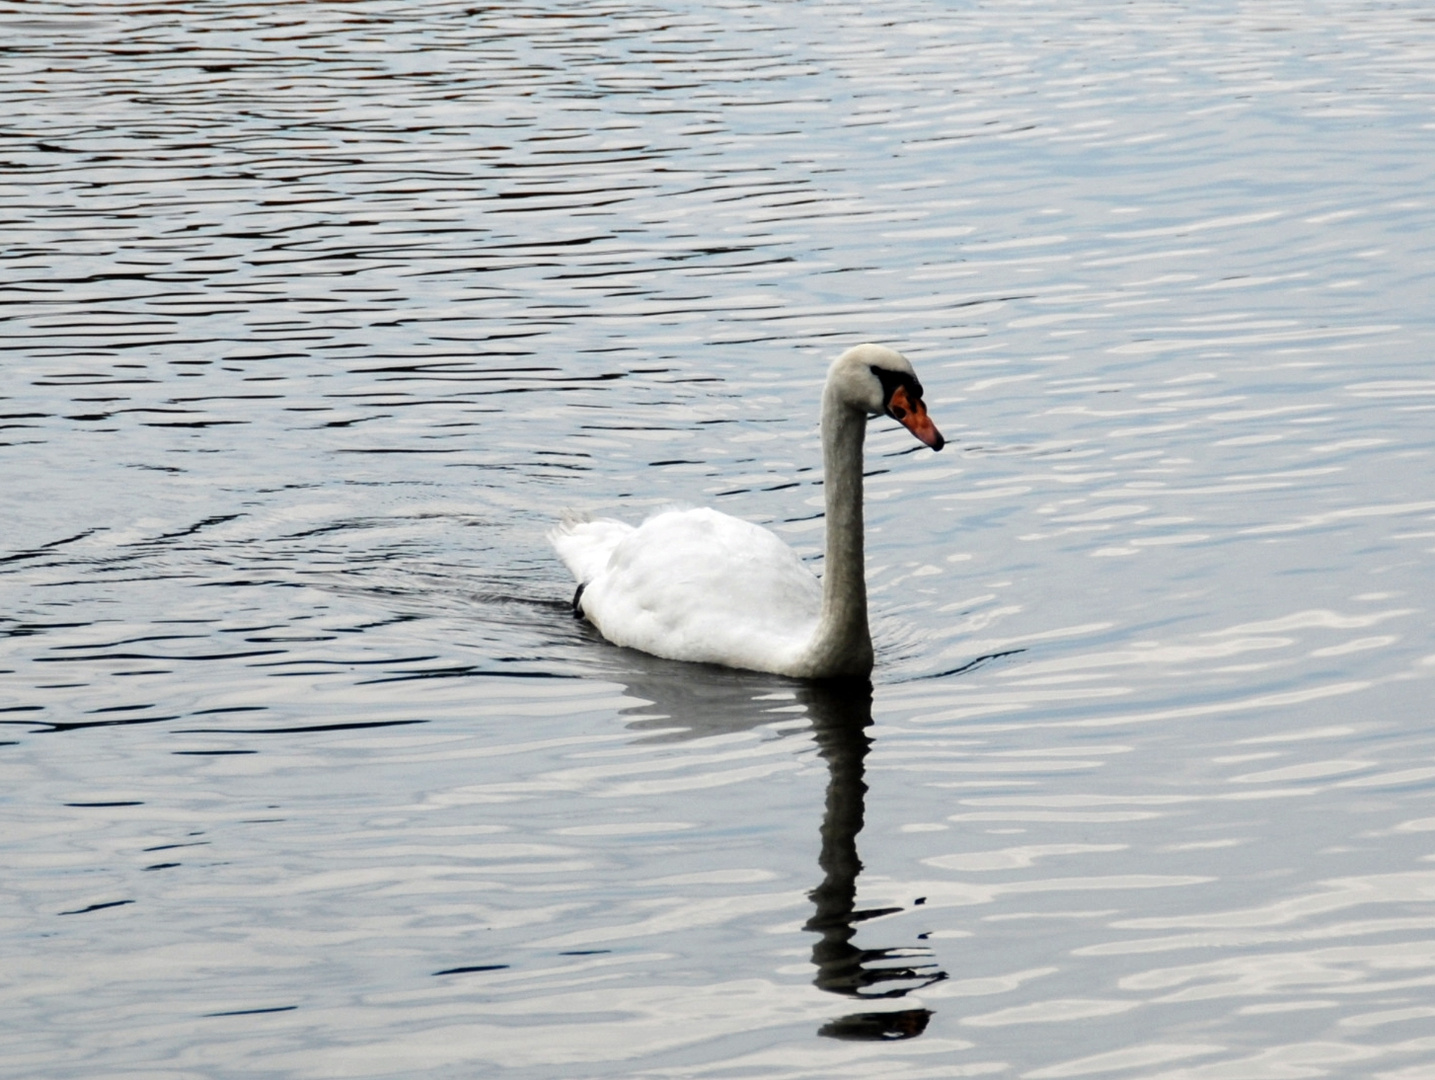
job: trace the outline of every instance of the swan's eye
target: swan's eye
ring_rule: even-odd
[[[901,406],[894,403],[890,407],[890,412],[893,418],[901,421],[906,415],[906,410]]]

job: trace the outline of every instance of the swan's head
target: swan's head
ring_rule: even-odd
[[[929,447],[940,451],[946,442],[927,414],[921,385],[909,361],[898,352],[880,345],[865,344],[846,350],[830,367],[827,386],[845,403],[870,415],[887,415],[898,421]]]

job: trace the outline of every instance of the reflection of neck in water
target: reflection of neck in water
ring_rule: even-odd
[[[821,936],[812,949],[816,986],[825,991],[863,1000],[892,1001],[948,977],[929,961],[931,951],[920,948],[861,949],[852,944],[859,922],[903,910],[897,907],[860,911],[855,908],[857,878],[863,868],[855,844],[864,820],[864,763],[871,741],[865,731],[871,724],[872,687],[864,680],[799,684],[785,678],[731,669],[674,663],[625,649],[608,655],[623,660],[623,670],[608,673],[645,704],[625,709],[629,729],[646,733],[645,741],[679,741],[740,733],[790,715],[794,697],[806,709],[818,751],[829,767],[819,864],[825,878],[809,895],[817,908],[805,927]],[[932,1013],[924,1008],[856,1013],[828,1022],[818,1033],[840,1039],[883,1040],[910,1038],[922,1034]]]
[[[864,761],[871,742],[865,730],[871,723],[871,686],[864,682],[810,684],[797,693],[807,707],[820,755],[828,762],[829,774],[819,864],[825,875],[822,883],[810,893],[817,910],[805,927],[822,935],[813,948],[813,963],[819,969],[814,983],[825,991],[861,999],[895,999],[948,977],[932,963],[912,963],[931,955],[926,949],[861,949],[851,943],[859,922],[903,910],[896,907],[858,911],[855,907],[857,877],[862,868],[855,840],[863,825],[865,800]],[[924,1008],[848,1015],[824,1026],[819,1034],[837,1038],[878,1040],[908,1038],[922,1034],[932,1013]]]

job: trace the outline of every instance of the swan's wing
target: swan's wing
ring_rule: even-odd
[[[664,512],[651,518],[616,544],[604,570],[590,581],[581,601],[584,611],[609,641],[670,658],[781,672],[810,645],[821,607],[821,585],[783,541],[760,526],[707,509]]]
[[[566,515],[560,523],[548,532],[548,539],[577,581],[586,584],[602,573],[619,543],[635,531],[633,526],[611,519],[588,519]]]

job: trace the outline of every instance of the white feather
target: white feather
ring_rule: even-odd
[[[636,528],[611,521],[588,522],[569,535],[589,538],[581,556],[590,567],[606,554],[601,566],[586,578],[580,606],[608,641],[668,658],[763,670],[781,670],[813,636],[822,607],[822,585],[785,544],[767,529],[711,509],[669,510],[655,515]],[[570,568],[575,564],[564,551],[573,541],[555,537],[554,542]]]

